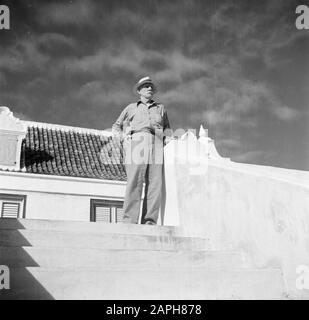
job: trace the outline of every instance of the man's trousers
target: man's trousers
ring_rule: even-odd
[[[148,132],[140,132],[132,135],[132,138],[125,143],[125,164],[127,176],[127,182],[124,205],[124,213],[123,222],[128,223],[138,223],[140,211],[143,186],[144,181],[145,183],[145,189],[141,221],[142,224],[148,221],[155,223],[157,222],[161,203],[162,181],[163,169],[163,144],[162,139]]]

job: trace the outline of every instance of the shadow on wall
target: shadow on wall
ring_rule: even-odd
[[[10,272],[9,283],[10,281],[10,289],[0,289],[0,300],[54,300],[53,296],[41,285],[27,268],[30,267],[39,267],[35,260],[25,251],[24,247],[32,247],[31,243],[23,236],[20,230],[25,229],[21,222],[17,219],[1,218],[0,221],[0,265],[4,265],[8,267]]]

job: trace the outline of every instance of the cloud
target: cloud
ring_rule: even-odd
[[[129,99],[128,94],[129,90],[124,88],[131,87],[138,76],[150,75],[158,82],[160,90],[159,97],[166,105],[179,110],[186,110],[190,112],[189,119],[192,123],[196,121],[210,123],[214,125],[229,125],[233,123],[245,128],[251,128],[257,125],[258,116],[260,112],[270,113],[278,119],[284,121],[290,121],[295,119],[299,112],[284,105],[274,93],[271,87],[267,87],[264,83],[247,79],[242,75],[240,65],[235,58],[219,55],[209,55],[207,59],[191,58],[180,52],[173,51],[166,55],[153,50],[144,50],[134,42],[126,42],[122,48],[109,47],[105,50],[101,49],[91,55],[78,58],[62,60],[57,70],[69,70],[71,74],[90,74],[98,79],[104,76],[112,75],[113,81],[95,80],[82,85],[76,97],[83,99],[87,95],[88,102],[93,104],[108,103],[123,105],[125,101]],[[158,69],[153,68],[156,64],[160,65]],[[118,88],[122,88],[121,93]]]
[[[273,68],[278,67],[293,60],[293,55],[288,55],[284,56],[283,52],[295,48],[295,42],[300,39],[304,39],[304,34],[296,31],[295,22],[291,17],[295,17],[295,1],[274,1],[264,1],[257,5],[253,3],[247,4],[243,2],[221,2],[210,16],[209,21],[211,29],[218,35],[220,35],[220,42],[217,43],[216,48],[217,52],[236,54],[240,59],[247,58],[253,58],[262,59],[266,66]]]
[[[118,109],[129,103],[132,98],[131,88],[139,76],[150,75],[158,82],[160,90],[159,99],[167,105],[170,114],[174,117],[179,117],[179,113],[187,113],[188,126],[202,123],[213,126],[222,126],[221,131],[225,127],[234,124],[243,128],[252,128],[257,126],[258,120],[257,113],[262,112],[270,113],[281,121],[290,121],[296,119],[297,112],[282,104],[270,88],[261,82],[246,79],[241,72],[240,62],[236,58],[222,54],[210,54],[204,58],[186,56],[183,52],[174,50],[167,54],[154,50],[146,50],[136,43],[131,41],[126,41],[119,47],[115,44],[103,49],[99,47],[93,54],[78,57],[66,55],[62,58],[51,54],[51,47],[68,47],[74,49],[76,42],[73,38],[56,33],[43,33],[34,40],[29,42],[22,41],[18,47],[12,50],[13,63],[7,63],[6,67],[18,71],[31,69],[40,71],[50,69],[49,73],[44,79],[39,76],[27,84],[26,88],[48,87],[48,83],[56,80],[65,76],[71,78],[77,84],[71,85],[65,93],[65,97],[59,97],[59,105],[86,104],[95,108],[112,106]],[[82,83],[77,80],[82,79],[88,74],[88,81]],[[176,120],[177,126],[182,121]],[[46,52],[42,53],[42,46]],[[53,61],[52,66],[48,62]]]
[[[14,112],[14,117],[20,120],[27,121],[33,121],[33,119],[27,115],[20,112]]]
[[[95,14],[95,7],[93,1],[83,0],[78,0],[74,1],[68,1],[60,3],[58,2],[54,2],[42,5],[41,5],[37,11],[37,19],[40,24],[45,26],[50,25],[65,26],[72,25],[76,26],[91,25],[93,22],[93,18]]]
[[[102,82],[98,81],[92,81],[94,82],[89,82],[81,86],[78,91],[74,99],[84,103],[91,106],[101,106],[107,108],[113,106],[125,106],[128,102],[127,97],[127,93],[123,91],[116,92],[107,90],[104,86]]]
[[[242,141],[241,143],[240,139],[236,140],[237,139],[220,139],[216,141],[216,144],[219,148],[223,148],[231,150],[231,149],[236,150],[238,150],[242,148],[243,146]]]
[[[38,48],[55,57],[60,53],[67,55],[68,53],[68,49],[71,49],[72,51],[77,49],[77,45],[74,39],[71,37],[66,36],[62,34],[58,33],[47,32],[42,34],[38,35],[36,41]]]
[[[70,59],[66,59],[61,62],[60,68],[66,67],[72,74],[85,73],[96,75],[100,75],[104,68],[112,70],[112,69],[125,72],[132,72],[137,73],[140,69],[140,64],[145,56],[146,58],[146,52],[145,52],[136,46],[132,45],[132,43],[127,43],[127,45],[123,45],[123,49],[115,47],[111,47],[102,49],[98,49],[94,54],[82,56],[82,57]],[[121,79],[121,72],[120,77]]]
[[[35,96],[30,96],[25,93],[24,93],[17,91],[13,93],[4,91],[0,91],[0,104],[6,106],[13,112],[15,116],[20,115],[16,117],[23,119],[21,120],[30,120],[36,116],[40,115],[40,113],[36,106],[37,101]]]
[[[37,39],[34,37],[20,39],[16,44],[0,52],[0,69],[13,72],[18,73],[26,71],[33,73],[33,71],[44,70],[47,63],[49,62],[50,58],[47,54],[42,53],[39,49]]]
[[[273,108],[272,111],[276,117],[280,120],[285,121],[291,121],[296,119],[300,117],[303,114],[298,110],[296,110],[284,105],[282,106],[280,105]]]
[[[6,78],[3,72],[0,72],[0,88],[6,84]]]

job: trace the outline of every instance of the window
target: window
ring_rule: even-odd
[[[24,218],[25,216],[25,208],[26,196],[20,195],[19,195],[0,194],[0,218]]]
[[[121,222],[123,218],[123,201],[106,200],[92,199],[90,201],[90,221],[94,222],[98,222],[113,223]]]

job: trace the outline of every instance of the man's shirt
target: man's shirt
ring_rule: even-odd
[[[148,130],[154,131],[158,130],[162,132],[167,129],[170,129],[170,126],[166,110],[163,104],[152,101],[147,105],[146,105],[140,101],[136,103],[132,103],[127,106],[122,112],[114,124],[112,128],[112,132],[123,132],[127,134],[133,131]]]

